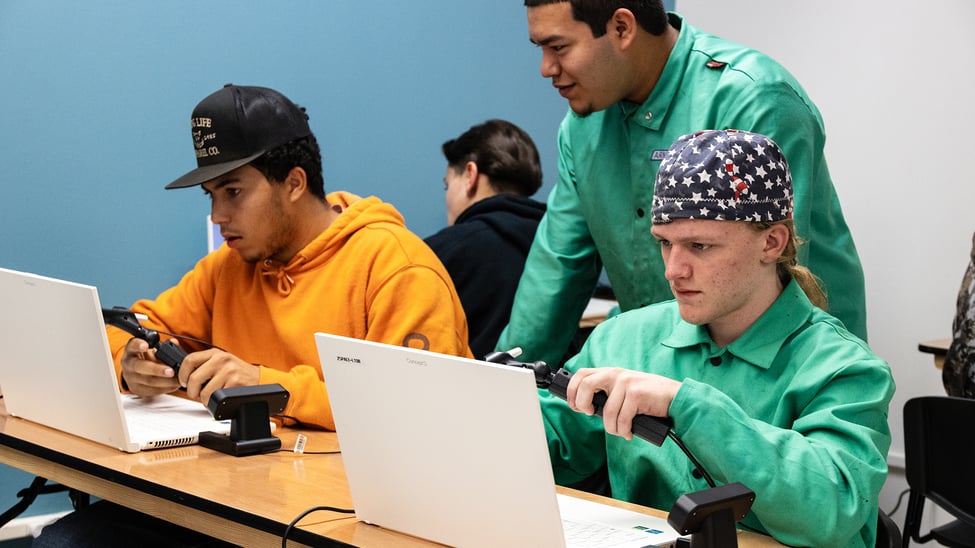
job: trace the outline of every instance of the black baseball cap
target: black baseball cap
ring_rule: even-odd
[[[291,141],[311,135],[306,112],[282,94],[270,88],[228,84],[201,101],[192,112],[191,129],[198,167],[167,185],[166,189],[185,188],[202,184],[249,163],[266,152]]]

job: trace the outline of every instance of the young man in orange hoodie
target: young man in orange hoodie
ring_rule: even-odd
[[[210,349],[180,341],[189,353],[175,376],[173,369],[156,360],[144,341],[114,329],[110,341],[122,381],[129,391],[141,395],[168,393],[185,386],[187,396],[205,403],[217,388],[278,383],[292,393],[285,414],[311,426],[334,429],[313,335],[317,331],[469,357],[466,318],[451,279],[433,252],[404,225],[403,218],[390,204],[341,192],[325,195],[319,148],[303,110],[278,92],[265,88],[228,85],[203,100],[193,112],[191,123],[199,167],[168,185],[168,189],[201,186],[211,201],[211,219],[219,225],[226,244],[203,259],[176,285],[153,301],[139,300],[131,310],[147,315],[146,327],[210,342]]]
[[[451,278],[432,250],[405,227],[402,216],[391,206],[374,197],[362,198],[341,191],[325,195],[319,148],[303,110],[281,94],[268,88],[228,85],[199,102],[190,119],[198,167],[170,184],[167,189],[200,186],[211,201],[211,219],[219,226],[226,245],[202,258],[179,283],[152,300],[139,300],[131,309],[148,317],[143,326],[162,332],[178,334],[181,347],[188,352],[177,371],[161,362],[144,341],[112,327],[108,336],[122,388],[140,396],[170,393],[184,386],[186,396],[205,403],[218,388],[278,383],[291,393],[284,415],[301,424],[326,429],[335,429],[313,335],[322,332],[469,357],[467,321]],[[99,502],[48,527],[34,544],[85,546],[137,545],[134,539],[156,537],[164,529],[167,546],[213,546],[213,540],[153,518]]]

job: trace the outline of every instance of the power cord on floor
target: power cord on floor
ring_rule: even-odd
[[[903,491],[899,495],[896,503],[892,510],[885,512],[888,516],[893,515],[899,508],[902,502],[904,497],[911,490],[908,488]]]

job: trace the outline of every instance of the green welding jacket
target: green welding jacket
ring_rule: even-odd
[[[790,166],[794,188],[794,218],[798,236],[806,242],[799,249],[799,262],[820,278],[829,300],[829,311],[857,336],[866,340],[865,290],[862,267],[824,158],[825,131],[820,113],[797,82],[781,65],[765,55],[699,31],[672,13],[671,23],[680,27],[680,36],[657,85],[643,104],[622,102],[583,118],[570,111],[559,128],[559,178],[548,198],[547,212],[539,226],[516,294],[509,322],[498,343],[498,351],[521,346],[524,359],[557,364],[576,331],[578,321],[598,281],[603,266],[623,312],[672,298],[658,245],[651,234],[651,207],[655,176],[664,152],[680,135],[704,129],[742,129],[766,135],[779,145]]]
[[[742,526],[770,534],[784,544],[798,546],[874,546],[879,494],[887,475],[886,459],[891,440],[888,425],[888,407],[895,388],[889,366],[834,318],[812,305],[794,280],[766,312],[735,341],[722,349],[713,343],[705,328],[682,321],[675,300],[618,315],[596,327],[579,354],[567,363],[567,369],[612,366],[656,374],[683,382],[669,409],[674,432],[718,485],[741,481],[757,495]],[[581,480],[607,465],[612,497],[669,511],[680,495],[709,488],[686,456],[671,438],[659,447],[635,437],[631,440],[605,433],[601,418],[572,411],[564,401],[544,392],[541,406],[556,480],[565,486]]]

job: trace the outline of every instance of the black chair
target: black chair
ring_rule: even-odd
[[[902,536],[898,526],[887,514],[880,510],[878,516],[878,524],[876,536],[876,548],[900,548],[902,541]]]
[[[35,477],[32,481],[31,485],[17,492],[16,496],[19,500],[10,508],[0,514],[0,527],[2,527],[23,513],[36,499],[40,495],[67,491],[73,507],[76,510],[90,506],[90,495],[59,484],[48,484],[46,479],[42,477]]]
[[[925,396],[911,399],[904,405],[904,422],[906,478],[911,491],[903,531],[903,548],[907,547],[911,539],[923,543],[933,539],[946,546],[959,547],[975,547],[975,437],[971,434],[975,419],[975,399],[940,396]],[[920,524],[926,498],[957,518],[951,522],[933,529],[925,535],[920,535]]]

